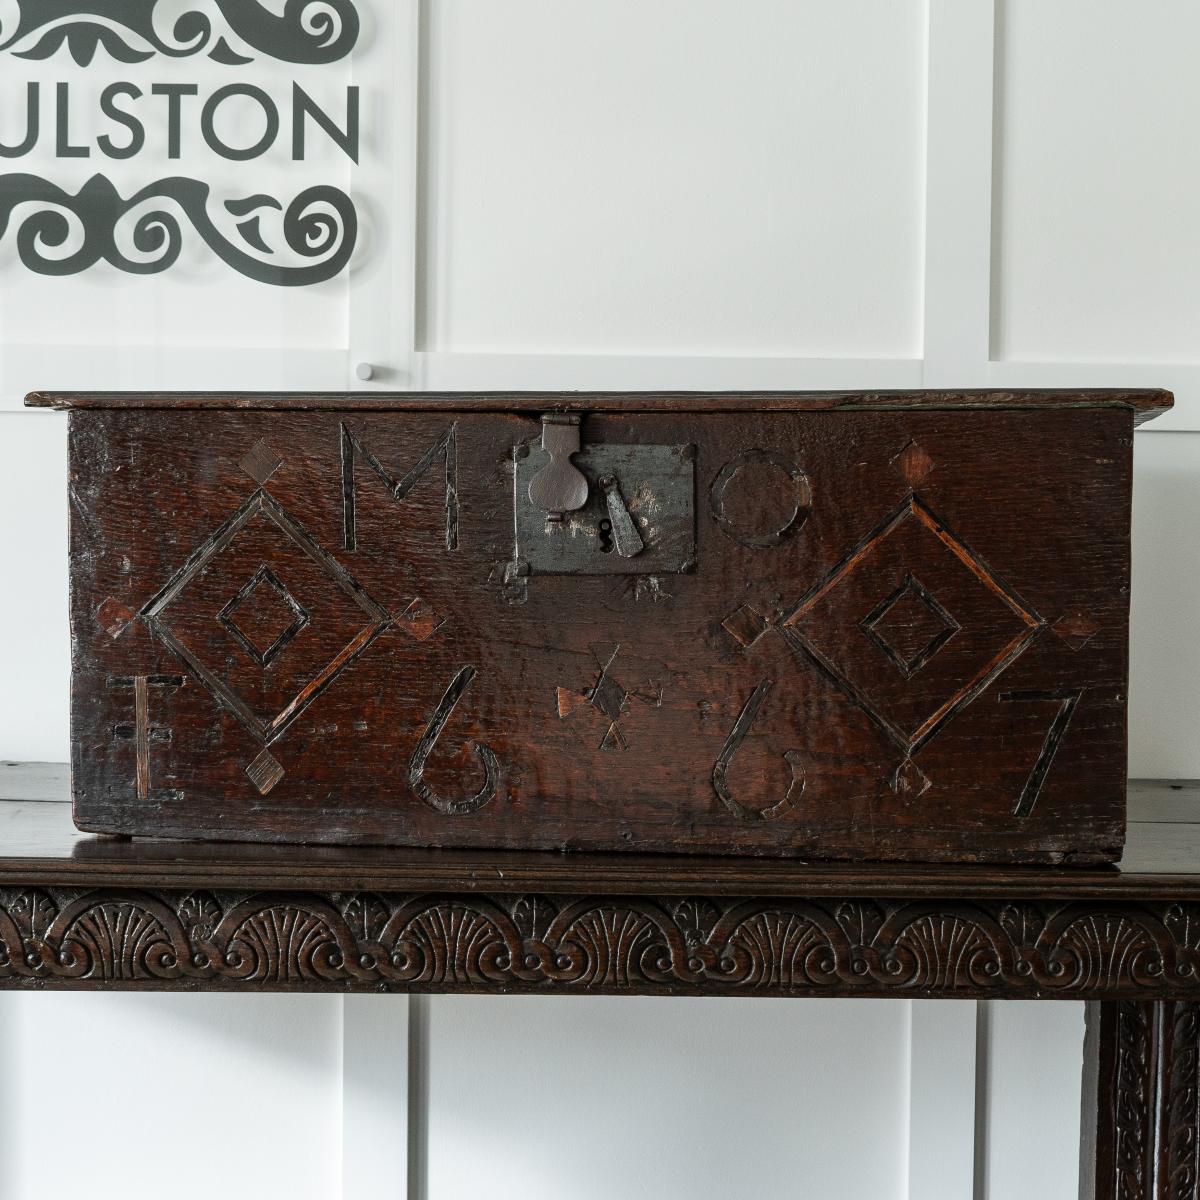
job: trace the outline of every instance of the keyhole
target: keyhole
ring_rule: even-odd
[[[614,547],[611,521],[606,518],[599,521],[600,546],[600,550],[605,553],[613,552]]]

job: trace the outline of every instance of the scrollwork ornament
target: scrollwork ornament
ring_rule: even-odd
[[[879,996],[1145,998],[1200,1002],[1193,923],[1178,905],[932,900],[562,896],[521,894],[237,893],[110,888],[83,892],[51,888],[0,891],[0,987],[110,985],[315,990],[411,990]],[[1197,1083],[1181,1054],[1181,1077]],[[1200,1020],[1190,1009],[1179,1021]]]
[[[432,901],[425,899],[402,905],[385,925],[379,938],[385,953],[380,966],[381,973],[390,981],[432,988],[471,984],[502,983],[513,973],[521,974],[522,939],[512,918],[499,907],[480,899],[468,903],[454,900]]]
[[[1150,989],[1163,974],[1167,964],[1176,960],[1176,948],[1163,921],[1143,910],[1124,912],[1072,906],[1064,909],[1048,921],[1039,939],[1042,952],[1039,979],[1056,990],[1085,991],[1102,984],[1129,981]]]
[[[266,900],[256,897],[242,903],[224,917],[214,936],[222,976],[272,985],[288,985],[307,981],[328,983],[363,977],[355,941],[339,912],[329,903],[303,896]]]
[[[1192,1001],[1174,1004],[1168,1032],[1170,1070],[1166,1102],[1166,1197],[1170,1200],[1193,1200],[1200,1188],[1200,1147],[1197,1142],[1197,1127],[1200,1122],[1200,1020],[1200,1004]]]
[[[173,980],[181,975],[190,952],[176,913],[159,900],[144,894],[106,898],[87,896],[65,907],[47,932],[45,942],[57,950],[54,975],[72,979],[85,978],[107,982],[149,980]]]
[[[934,904],[908,905],[882,926],[877,940],[887,947],[883,963],[884,969],[907,986],[926,992],[936,992],[965,987],[982,990],[993,989],[1005,973],[1011,973],[1014,965],[1010,945],[997,921],[978,909],[963,908],[950,913]]]
[[[158,180],[124,199],[106,176],[95,175],[73,194],[41,177],[26,173],[0,174],[0,243],[12,228],[18,255],[24,267],[41,275],[60,276],[76,274],[103,261],[124,272],[143,275],[162,272],[176,263],[183,247],[185,222],[217,257],[239,273],[258,282],[287,287],[312,285],[334,277],[348,264],[357,241],[357,213],[351,197],[332,185],[317,185],[298,193],[287,205],[264,193],[225,202],[230,222],[212,216],[208,183],[178,175]],[[263,220],[270,220],[271,237],[263,232]]]
[[[716,953],[715,968],[726,982],[757,989],[827,987],[850,970],[851,946],[836,918],[816,905],[793,901],[739,904],[719,921],[708,944]]]
[[[0,50],[24,59],[47,60],[64,49],[79,66],[88,66],[100,49],[119,63],[144,62],[157,54],[176,59],[204,55],[227,66],[245,65],[259,55],[294,64],[317,65],[341,61],[355,48],[361,29],[355,0],[287,0],[281,9],[265,0],[190,0],[180,11],[179,6],[152,0],[133,5],[127,0],[64,0],[51,4],[43,0],[5,0],[0,5]]]
[[[1117,1077],[1114,1098],[1117,1134],[1115,1150],[1118,1196],[1134,1198],[1148,1197],[1150,1180],[1146,1177],[1147,1161],[1147,1134],[1150,1128],[1150,1100],[1146,1087],[1151,1061],[1152,1034],[1147,1007],[1139,1004],[1121,1004],[1119,1008],[1117,1032]]]
[[[680,930],[661,907],[642,901],[633,900],[614,903],[586,901],[567,907],[548,930],[546,941],[555,951],[554,961],[547,973],[554,979],[587,988],[596,986],[601,981],[617,990],[626,990],[644,980],[651,984],[667,983],[689,970],[686,944]]]

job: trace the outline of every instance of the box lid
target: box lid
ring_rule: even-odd
[[[592,412],[896,411],[1108,409],[1131,409],[1138,425],[1172,408],[1173,394],[1162,389],[1101,389],[967,390],[821,391],[775,391],[514,392],[290,393],[242,392],[33,392],[25,398],[27,407],[62,409],[127,409],[393,411],[416,412],[452,408],[460,411],[495,412],[587,411]]]

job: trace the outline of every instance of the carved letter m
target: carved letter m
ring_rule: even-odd
[[[360,457],[385,486],[395,501],[403,501],[422,476],[440,459],[444,464],[445,484],[445,544],[448,551],[456,550],[458,545],[458,521],[456,427],[453,423],[407,474],[397,480],[389,473],[374,454],[362,444],[357,435],[343,422],[341,426],[341,455],[343,510],[343,545],[346,550],[356,550],[356,508],[354,476],[356,457]]]

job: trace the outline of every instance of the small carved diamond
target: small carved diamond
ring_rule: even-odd
[[[273,572],[264,564],[219,613],[218,620],[245,651],[263,668],[267,668],[288,642],[308,624],[311,615],[289,592]]]
[[[266,795],[274,788],[283,777],[285,773],[283,768],[275,758],[264,748],[256,758],[245,768],[245,772],[261,795]]]
[[[892,465],[913,488],[917,487],[931,471],[935,464],[928,454],[914,441],[910,441],[901,452],[892,459]]]
[[[743,647],[749,647],[763,635],[768,628],[768,621],[750,605],[743,605],[727,617],[722,623],[722,627]]]
[[[1086,614],[1075,612],[1063,616],[1051,625],[1051,630],[1068,646],[1074,651],[1080,650],[1099,632],[1100,626]]]
[[[879,604],[859,625],[907,680],[922,669],[962,627],[910,572],[899,588]]]
[[[917,799],[929,789],[933,781],[910,759],[905,759],[896,769],[891,779],[891,790],[903,800]]]
[[[115,640],[122,634],[134,618],[134,614],[126,607],[110,595],[100,606],[96,613],[96,620],[101,627],[109,636]]]
[[[446,621],[427,602],[419,597],[412,601],[396,621],[397,626],[418,642],[426,642]]]
[[[265,484],[272,474],[282,465],[282,461],[264,440],[259,440],[256,444],[240,461],[241,468],[261,485]]]

